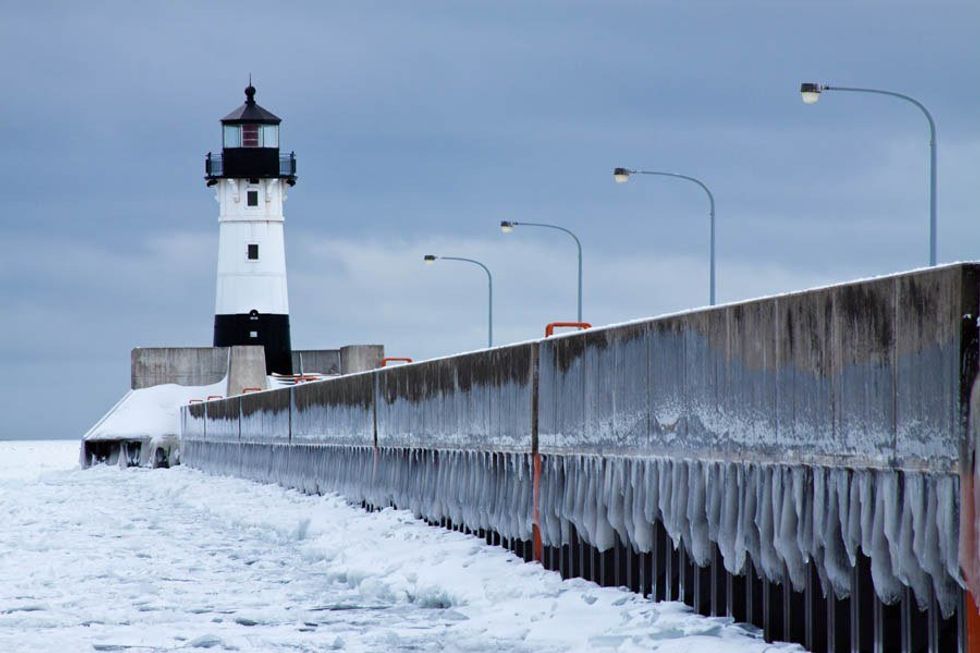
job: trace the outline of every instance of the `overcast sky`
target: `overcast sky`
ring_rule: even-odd
[[[939,127],[939,257],[943,261],[980,258],[977,198],[980,166],[980,2],[490,2],[330,2],[6,3],[0,18],[0,168],[4,181],[0,196],[0,302],[4,315],[0,341],[0,437],[78,437],[128,389],[131,347],[212,344],[218,206],[203,181],[203,155],[220,147],[219,119],[240,104],[251,73],[260,104],[282,117],[282,147],[297,152],[299,180],[286,205],[287,258],[294,348],[331,348],[350,343],[384,343],[390,354],[423,358],[477,348],[485,342],[485,279],[478,269],[448,262],[423,267],[423,253],[481,258],[495,273],[495,336],[499,343],[538,337],[548,321],[575,317],[575,245],[561,233],[528,229],[500,234],[500,219],[554,222],[577,231],[585,250],[585,318],[597,325],[695,307],[707,303],[708,205],[694,184],[655,177],[614,185],[610,170],[618,165],[679,172],[703,178],[718,198],[718,299],[723,302],[922,266],[928,254],[928,129],[915,107],[886,97],[829,92],[815,107],[800,103],[800,81],[879,87],[912,94],[931,108]]]

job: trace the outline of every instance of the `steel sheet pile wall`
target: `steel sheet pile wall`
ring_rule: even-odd
[[[526,544],[548,566],[569,574],[628,585],[660,598],[682,598],[704,612],[728,614],[764,625],[768,637],[795,639],[818,651],[897,643],[910,649],[921,631],[934,651],[963,599],[960,559],[978,570],[973,498],[971,394],[977,373],[978,266],[961,264],[694,312],[241,397],[238,444],[234,444],[234,411],[224,402],[209,402],[204,426],[198,406],[184,409],[185,460],[193,465],[320,492],[334,490],[364,505],[405,507],[428,520]],[[961,518],[960,472],[970,483]],[[872,619],[862,611],[872,605],[874,633],[863,632]],[[960,518],[971,524],[960,546]]]

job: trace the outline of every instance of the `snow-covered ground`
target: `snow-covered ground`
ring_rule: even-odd
[[[187,468],[163,470],[109,468],[77,469],[77,442],[0,442],[0,651],[117,651],[178,650],[303,651],[678,651],[714,653],[801,649],[765,644],[757,635],[722,619],[701,618],[679,603],[655,604],[626,592],[559,577],[476,539],[420,524],[407,513],[389,510],[369,515],[335,497],[310,497],[274,486],[209,476]]]

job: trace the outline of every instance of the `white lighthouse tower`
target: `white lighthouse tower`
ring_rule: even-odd
[[[283,209],[287,188],[293,186],[296,180],[295,154],[281,155],[279,147],[279,118],[255,103],[255,87],[249,85],[245,90],[246,102],[222,119],[223,148],[221,155],[208,154],[206,160],[207,186],[215,188],[219,208],[219,243],[214,332],[214,346],[261,345],[265,348],[267,373],[292,374],[292,368],[284,241],[284,218]]]

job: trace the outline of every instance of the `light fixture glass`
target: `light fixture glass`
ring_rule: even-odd
[[[814,104],[819,100],[822,89],[820,85],[815,83],[803,83],[801,86],[801,95],[802,99],[805,104]]]
[[[615,168],[613,173],[614,179],[616,183],[625,183],[629,180],[630,176],[630,171],[624,168]]]
[[[424,256],[424,261],[426,265],[430,265],[434,263],[437,258],[435,255],[434,255],[429,254]]]
[[[515,223],[508,221],[501,221],[500,225],[502,233],[512,233]]]

